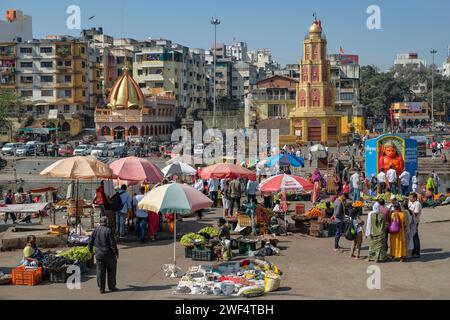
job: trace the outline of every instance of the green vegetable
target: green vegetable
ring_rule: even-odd
[[[197,232],[200,234],[207,234],[212,238],[218,237],[219,235],[219,234],[218,230],[212,227],[208,226],[209,227],[205,227],[199,231]]]
[[[189,247],[194,245],[194,240],[198,240],[202,242],[201,243],[202,245],[206,244],[206,239],[202,236],[194,233],[190,233],[183,236],[180,241],[181,244],[186,247]]]
[[[59,255],[73,261],[86,262],[92,259],[92,255],[88,247],[74,247],[64,252]]]

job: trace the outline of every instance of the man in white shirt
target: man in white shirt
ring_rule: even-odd
[[[407,196],[409,193],[409,189],[411,176],[409,172],[405,169],[399,177],[401,188],[402,194],[403,196]]]
[[[193,188],[203,193],[204,189],[204,183],[202,179],[201,178],[197,178],[194,184]]]
[[[416,232],[414,236],[413,235],[414,248],[412,251],[412,256],[415,257],[420,257],[420,240],[419,236],[418,231],[422,210],[422,206],[420,202],[416,193],[412,193],[410,196],[410,200],[408,206],[409,206],[409,210],[413,213],[416,225]]]
[[[350,180],[353,191],[353,202],[358,201],[360,200],[361,184],[361,179],[360,174],[358,169],[350,178]]]
[[[386,177],[387,178],[389,185],[389,189],[392,194],[398,194],[397,185],[397,175],[396,171],[392,165],[388,171],[387,170]]]
[[[386,177],[385,170],[383,167],[377,177],[380,191],[381,194],[384,194],[386,190]]]
[[[213,208],[217,208],[218,194],[220,181],[217,179],[210,179],[208,182],[208,189],[210,197],[210,198],[213,202]]]

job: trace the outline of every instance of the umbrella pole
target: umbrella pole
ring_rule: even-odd
[[[285,235],[289,234],[288,233],[287,228],[288,230],[287,219],[287,214],[289,209],[287,203],[287,196],[285,188],[283,191],[283,195],[286,206],[286,210],[287,209],[284,215],[285,225]]]
[[[176,214],[174,214],[174,236],[173,253],[173,257],[174,265],[176,265],[176,243],[177,227],[177,223]]]

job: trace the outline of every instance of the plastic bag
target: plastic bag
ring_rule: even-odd
[[[280,276],[272,272],[270,272],[266,274],[264,284],[264,290],[266,293],[275,291],[279,289],[281,283],[281,279]]]
[[[263,288],[259,286],[250,286],[248,287],[244,287],[239,290],[238,295],[241,296],[248,298],[258,297],[264,295],[264,288]]]

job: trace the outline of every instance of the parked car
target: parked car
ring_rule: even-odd
[[[123,158],[128,156],[128,151],[126,147],[124,146],[117,146],[113,151],[113,157],[116,158]]]
[[[58,150],[58,155],[60,156],[64,156],[66,157],[74,155],[74,151],[73,147],[69,144],[63,144],[65,145],[60,146]]]
[[[109,148],[109,143],[107,142],[97,142],[96,145],[96,147]]]
[[[24,145],[23,143],[8,143],[4,145],[1,151],[2,155],[14,155],[16,152],[16,150]]]
[[[35,145],[36,149],[36,155],[39,156],[43,156],[54,155],[54,153],[49,153],[49,145],[46,143],[38,143]]]
[[[108,151],[109,151],[106,145],[103,145],[103,146],[99,144],[100,145],[95,146],[92,150],[90,154],[93,156],[98,157],[108,157]]]
[[[92,146],[88,145],[86,145],[82,144],[82,145],[77,146],[74,151],[74,155],[77,156],[85,156],[90,155],[92,150]]]
[[[16,154],[18,156],[28,156],[35,155],[36,148],[35,144],[26,144],[22,146],[18,148],[17,147]]]
[[[55,144],[48,144],[47,147],[47,155],[50,156],[56,156],[60,155],[58,153],[60,146],[61,145]]]
[[[112,142],[110,146],[110,149],[113,150],[120,146],[125,146],[125,142],[121,140],[116,140]]]

